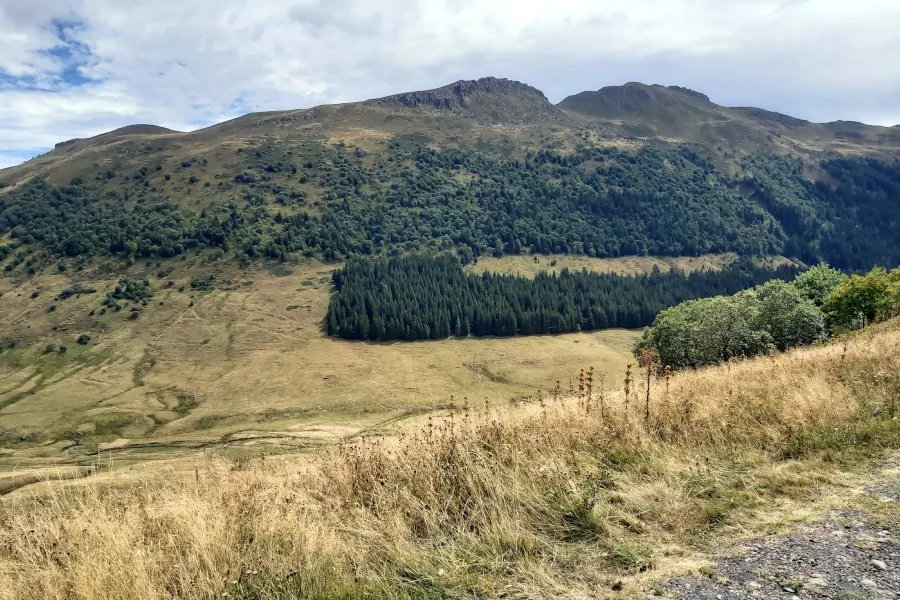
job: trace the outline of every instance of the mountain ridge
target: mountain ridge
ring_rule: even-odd
[[[343,104],[328,104],[305,108],[255,112],[189,132],[181,132],[150,124],[129,125],[94,136],[63,141],[37,159],[45,158],[59,151],[102,143],[115,143],[123,138],[162,135],[205,136],[249,123],[276,120],[279,124],[293,123],[307,114],[364,112],[368,109],[391,109],[422,114],[456,116],[483,125],[565,125],[604,124],[615,134],[627,137],[646,137],[663,136],[694,143],[711,143],[715,141],[737,144],[748,141],[757,144],[769,143],[767,136],[792,131],[802,136],[801,141],[844,143],[851,137],[865,144],[900,146],[900,125],[882,126],[847,120],[819,123],[763,108],[745,106],[727,107],[713,102],[706,94],[686,87],[632,82],[579,92],[566,97],[556,104],[550,102],[542,91],[526,83],[498,77],[485,77],[473,80],[460,80],[437,88],[401,93]],[[0,170],[0,181],[7,174],[36,159]]]
[[[893,264],[896,252],[884,243],[900,225],[894,216],[900,181],[900,130],[845,122],[817,124],[761,109],[720,107],[701,92],[682,87],[631,83],[573,95],[554,105],[537,88],[507,79],[485,78],[354,103],[250,114],[194,132],[180,133],[153,126],[133,126],[63,145],[22,165],[0,171],[0,240],[0,266],[12,273],[36,271],[55,257],[172,257],[214,248],[246,264],[263,257],[292,262],[302,255],[330,261],[355,255],[455,249],[471,258],[482,254],[567,253],[600,257],[647,253],[671,256],[732,252],[747,256],[781,254],[807,262],[828,259],[845,268],[863,268],[876,260]]]

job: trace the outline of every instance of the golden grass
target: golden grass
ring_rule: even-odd
[[[688,273],[698,270],[706,270],[717,271],[736,259],[736,255],[732,253],[710,254],[697,257],[668,257],[634,256],[611,258],[593,258],[584,256],[560,254],[550,255],[536,255],[537,263],[533,255],[511,255],[498,258],[490,257],[479,257],[477,264],[470,264],[465,269],[478,274],[485,272],[516,274],[532,278],[539,272],[557,273],[564,268],[571,270],[580,270],[585,269],[591,272],[633,275],[649,273],[656,267],[664,273],[676,268]]]
[[[745,527],[787,500],[812,502],[864,458],[877,456],[881,447],[900,444],[900,321],[872,328],[841,343],[656,379],[651,376],[649,417],[642,374],[635,369],[627,392],[600,392],[598,370],[582,393],[553,392],[519,408],[470,407],[427,420],[422,428],[396,436],[343,445],[318,456],[280,456],[237,461],[212,460],[186,476],[131,478],[127,485],[97,484],[57,487],[31,494],[22,489],[4,499],[0,516],[0,598],[108,599],[297,598],[568,597],[599,594],[621,577],[633,582],[691,564],[697,547],[712,532]]]
[[[262,437],[291,448],[303,439],[340,438],[357,433],[382,430],[402,417],[434,409],[468,396],[473,403],[502,402],[514,396],[531,396],[561,378],[564,382],[590,361],[611,371],[622,371],[638,332],[615,330],[570,335],[382,344],[357,343],[327,338],[321,328],[330,292],[331,266],[313,262],[293,267],[291,275],[278,276],[263,270],[244,271],[200,261],[167,261],[160,267],[137,264],[130,276],[149,279],[156,294],[137,321],[127,320],[128,309],[100,316],[100,299],[116,281],[95,273],[78,274],[83,284],[99,292],[58,302],[55,295],[72,283],[67,275],[44,275],[5,289],[0,301],[0,339],[20,339],[19,349],[0,351],[0,429],[29,440],[0,451],[0,468],[77,459],[117,441],[119,458],[150,441],[169,444],[152,453],[142,448],[132,459],[141,461],[161,455],[197,453],[187,444],[258,444]],[[218,289],[198,293],[189,287],[192,276],[215,273]],[[66,355],[41,354],[46,343],[69,346]],[[59,446],[42,446],[51,441],[80,441],[61,456]],[[93,336],[90,348],[75,344],[76,337],[85,331]],[[131,420],[108,421],[114,414],[130,414]],[[158,278],[159,269],[172,267],[174,272]]]
[[[539,272],[558,273],[564,268],[601,273],[616,273],[624,275],[637,275],[650,273],[655,267],[665,274],[674,268],[687,273],[698,271],[718,271],[738,258],[735,253],[704,254],[697,257],[674,257],[630,256],[611,258],[593,258],[585,256],[560,254],[542,255],[509,255],[497,258],[488,256],[480,257],[477,263],[467,265],[466,270],[479,274],[485,272],[514,274],[532,278]],[[788,258],[778,256],[756,258],[762,264],[774,268],[792,263]]]

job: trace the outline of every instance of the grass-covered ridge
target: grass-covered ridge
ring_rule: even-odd
[[[900,324],[896,320],[861,331],[835,344],[657,379],[629,370],[620,393],[603,393],[597,370],[583,378],[578,390],[559,389],[517,410],[485,410],[465,405],[401,437],[353,443],[313,459],[287,457],[235,462],[214,461],[181,478],[135,482],[128,486],[67,486],[33,498],[23,493],[5,501],[0,523],[0,597],[103,599],[147,598],[374,598],[493,597],[512,594],[553,597],[606,591],[618,579],[688,556],[709,534],[731,526],[751,524],[775,502],[812,499],[842,471],[899,444]]]

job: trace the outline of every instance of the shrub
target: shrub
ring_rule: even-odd
[[[78,336],[77,340],[76,340],[79,345],[87,345],[89,344],[91,340],[91,336],[87,334],[82,334]]]
[[[810,344],[825,337],[825,319],[821,310],[794,285],[781,281],[771,281],[748,292],[756,296],[760,303],[759,324],[770,336],[777,349],[784,351],[793,347]]]
[[[817,306],[822,306],[828,296],[848,278],[845,274],[823,263],[819,263],[796,277],[793,283],[797,289]]]
[[[833,327],[855,329],[876,321],[892,316],[900,310],[900,267],[890,272],[881,267],[876,267],[864,276],[854,275],[842,282],[824,301],[823,309]]]
[[[210,274],[202,275],[192,278],[190,285],[192,289],[199,290],[207,291],[212,289],[215,280],[215,276]]]
[[[661,312],[633,346],[635,357],[648,348],[657,349],[662,364],[675,368],[696,367],[767,353],[774,349],[782,351],[799,346],[807,345],[826,338],[825,316],[805,291],[791,283],[774,280],[732,296],[720,296],[686,302]],[[806,289],[820,290],[825,286],[810,286],[828,266],[820,266],[818,276],[805,278]]]
[[[151,298],[153,294],[148,280],[138,280],[122,278],[115,287],[114,289],[107,292],[104,304],[112,306],[116,300],[125,300],[137,302]]]

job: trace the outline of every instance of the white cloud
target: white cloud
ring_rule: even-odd
[[[344,102],[445,84],[457,79],[490,75],[512,77],[542,88],[554,102],[577,91],[632,81],[686,85],[705,92],[724,104],[756,105],[816,120],[849,119],[888,124],[895,120],[900,81],[899,3],[894,0],[645,0],[556,0],[552,3],[518,0],[253,0],[122,2],[118,0],[0,0],[0,164],[67,138],[84,137],[137,121],[184,127],[204,125],[246,111],[304,107],[327,102]],[[59,31],[73,44],[67,55]],[[91,83],[73,81],[76,72]]]

